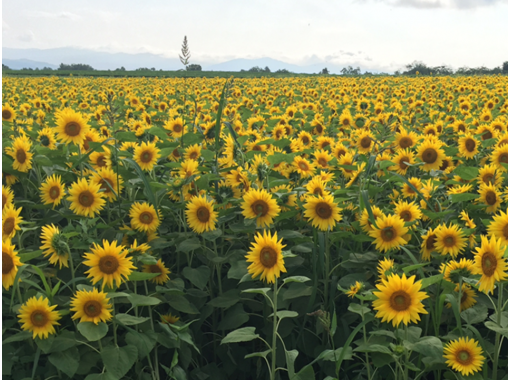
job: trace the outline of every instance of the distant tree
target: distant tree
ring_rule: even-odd
[[[290,73],[290,71],[286,69],[280,69],[274,72],[277,73],[282,73],[287,74],[285,73]]]
[[[504,61],[506,62],[503,62],[502,67],[502,74],[507,75],[508,75],[508,61]]]
[[[251,68],[247,71],[250,72],[254,72],[259,73],[264,72],[264,69],[263,69],[258,66],[256,66]]]
[[[264,72],[271,73],[271,71],[269,67],[267,65],[264,69]]]
[[[43,70],[51,71],[54,70],[50,67],[43,67],[42,71]]]
[[[95,69],[91,66],[87,64],[67,64],[61,63],[58,69],[59,70],[73,70],[90,71],[94,71]]]
[[[148,71],[150,70],[146,67],[141,67],[139,68],[138,68],[134,71]]]
[[[189,71],[202,71],[202,69],[201,65],[195,64],[191,64],[187,66],[186,65],[186,70]]]
[[[115,71],[126,71],[125,67],[124,66],[120,66],[122,67],[115,69]]]
[[[181,50],[182,57],[180,54],[179,56],[181,63],[185,66],[187,66],[189,64],[189,60],[191,56],[191,54],[188,47],[187,36],[185,36],[184,39]]]
[[[7,65],[3,64],[2,65],[2,70],[10,70],[10,69]]]
[[[361,73],[361,71],[359,67],[355,68],[351,67],[353,66],[348,66],[347,68],[343,68],[340,72],[344,75],[360,75]]]
[[[324,75],[329,75],[329,69],[328,71],[327,67],[323,69],[322,70],[319,74]]]

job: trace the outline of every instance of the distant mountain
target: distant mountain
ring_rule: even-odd
[[[26,59],[10,59],[2,58],[2,63],[9,67],[10,69],[19,70],[25,68],[37,69],[41,69],[45,67],[49,67],[53,69],[59,68],[57,67],[59,66],[51,64],[47,62],[43,62]]]
[[[274,59],[265,57],[267,58],[253,59],[236,59],[221,63],[217,64],[203,66],[203,70],[212,71],[232,71],[237,72],[243,70],[248,70],[253,67],[257,66],[263,69],[267,66],[273,72],[282,69],[286,69],[292,72],[297,73],[301,73],[303,69],[302,67]]]

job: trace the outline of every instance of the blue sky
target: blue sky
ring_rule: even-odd
[[[220,62],[235,58],[254,58],[269,57],[300,65],[313,64],[319,60],[386,71],[395,70],[414,60],[420,60],[430,65],[446,64],[456,68],[465,65],[495,67],[508,59],[508,0],[250,0],[199,0],[177,1],[101,0],[73,1],[51,0],[3,0],[2,5],[2,47],[19,48],[32,48],[79,47],[111,52],[149,52],[174,57],[179,53],[183,37],[187,35],[192,56],[196,62],[211,63]]]

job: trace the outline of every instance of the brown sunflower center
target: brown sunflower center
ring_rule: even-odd
[[[10,217],[6,219],[5,220],[3,224],[3,231],[5,235],[10,235],[14,229],[15,227],[15,221],[14,217]]]
[[[406,162],[410,162],[410,158],[406,156],[405,156],[401,158],[399,162],[399,166],[401,170],[407,170],[408,166],[406,163]]]
[[[443,238],[443,242],[444,246],[449,248],[455,246],[456,244],[456,240],[455,236],[451,235],[447,235]]]
[[[210,217],[210,213],[208,208],[204,206],[201,206],[197,211],[196,213],[197,217],[200,222],[205,223],[209,221]]]
[[[304,145],[308,145],[310,142],[310,138],[309,140],[308,136],[303,136],[301,139]]]
[[[172,154],[174,157],[179,158],[180,156],[178,149],[177,148],[173,150]]]
[[[106,161],[105,157],[101,155],[98,159],[97,158],[96,165],[99,167],[105,167],[106,165]]]
[[[177,133],[181,132],[183,129],[181,125],[179,124],[175,124],[173,127],[173,131]]]
[[[465,302],[467,300],[468,296],[467,292],[464,290],[463,292],[462,290],[461,303],[461,304]]]
[[[116,257],[111,255],[107,255],[100,258],[99,263],[99,270],[103,273],[108,274],[112,274],[116,272],[120,265],[119,261]]]
[[[306,171],[308,170],[308,165],[304,162],[300,162],[298,166],[299,166],[301,170]]]
[[[17,161],[21,164],[24,164],[27,158],[27,154],[26,154],[25,150],[20,148],[16,152],[16,157]]]
[[[152,153],[149,151],[145,151],[140,155],[140,159],[143,163],[147,163],[151,162],[152,158]]]
[[[2,274],[5,275],[9,274],[13,268],[14,267],[14,263],[12,257],[8,254],[6,252],[2,252]]]
[[[487,252],[483,254],[481,262],[482,262],[482,270],[485,276],[491,277],[494,273],[497,268],[497,265],[498,261],[494,254],[490,252]]]
[[[57,186],[52,186],[49,191],[49,197],[53,200],[57,199],[60,195],[60,188]]]
[[[438,152],[433,148],[427,148],[422,154],[422,159],[425,163],[430,164],[432,164],[436,162],[438,158]]]
[[[461,124],[458,126],[458,130],[464,132],[465,132],[466,128],[463,124]]]
[[[6,203],[7,203],[7,198],[3,193],[2,196],[2,211],[3,209],[4,208]]]
[[[325,167],[327,166],[327,162],[326,159],[321,157],[321,158],[318,159],[318,162],[320,166]]]
[[[102,304],[99,302],[95,300],[90,300],[85,303],[85,304],[83,308],[83,312],[89,317],[93,318],[98,316],[101,314],[102,310]]]
[[[498,162],[501,163],[508,163],[508,153],[503,153],[498,156]]]
[[[504,236],[506,241],[508,241],[508,223],[506,223],[503,229],[503,236]]]
[[[77,123],[73,121],[72,121],[68,123],[67,123],[64,128],[66,136],[67,135],[73,137],[79,135],[81,130],[81,126]]]
[[[399,146],[403,149],[407,148],[412,146],[412,139],[408,137],[402,137],[399,142]]]
[[[83,147],[85,150],[89,150],[90,147],[89,142],[89,141],[93,141],[88,137],[86,137],[83,143]]]
[[[386,242],[390,242],[394,240],[397,235],[397,233],[394,227],[393,226],[389,226],[384,228],[383,228],[381,232],[381,238]]]
[[[43,310],[36,310],[31,313],[30,318],[32,324],[37,327],[41,327],[45,326],[48,322],[48,317],[47,313]]]
[[[260,261],[263,266],[267,268],[273,268],[277,261],[277,253],[273,248],[269,247],[265,247],[261,249],[260,254]]]
[[[149,266],[150,273],[162,273],[161,269],[158,265],[154,264]]]
[[[321,187],[317,187],[313,190],[313,194],[322,196],[323,194],[322,188]]]
[[[426,246],[427,250],[432,250],[434,248],[437,238],[435,235],[432,235],[428,237],[426,241]]]
[[[323,128],[322,125],[317,125],[315,128],[317,132],[317,133],[321,134],[323,132]]]
[[[251,208],[254,213],[254,214],[259,215],[259,213],[261,217],[265,216],[268,212],[269,211],[269,207],[267,203],[265,201],[261,200],[256,200],[251,206]]]
[[[142,212],[139,217],[140,222],[144,224],[151,224],[152,220],[153,222],[154,217],[151,212],[146,211],[144,212]]]
[[[2,118],[5,119],[10,119],[12,115],[11,111],[9,110],[2,110]]]
[[[113,183],[110,179],[104,178],[103,178],[100,183],[101,183],[101,187],[100,188],[104,190],[105,193],[110,193],[111,191],[110,187],[111,188],[113,188]]]
[[[474,151],[476,146],[476,142],[472,139],[467,139],[465,142],[465,147],[468,152],[472,152]]]
[[[491,131],[486,131],[482,136],[482,140],[485,140],[490,139],[494,136],[493,135]]]
[[[332,216],[333,210],[331,206],[326,202],[320,202],[316,204],[315,210],[316,214],[322,219],[328,219]]]
[[[91,207],[94,202],[94,196],[90,191],[86,190],[79,195],[79,199],[78,200],[81,206],[86,207]]]
[[[372,141],[370,137],[366,136],[362,138],[360,142],[361,147],[366,149],[370,147]]]
[[[497,197],[495,192],[491,190],[490,190],[488,191],[487,192],[485,198],[486,199],[486,203],[491,206],[495,204],[497,200]]]
[[[469,365],[473,362],[473,358],[468,351],[464,350],[462,350],[457,353],[456,358],[459,363],[465,366],[465,365]]]
[[[391,308],[397,311],[404,311],[408,309],[411,303],[411,299],[409,295],[405,291],[399,290],[398,290],[391,295],[390,300],[390,304]]]
[[[410,211],[406,210],[400,213],[400,217],[406,222],[408,222],[412,219],[412,215]]]
[[[486,173],[482,178],[483,182],[488,185],[488,184],[492,183],[492,181],[494,177],[495,176],[491,173]]]
[[[349,126],[350,122],[348,118],[344,118],[342,121],[342,124],[345,126]]]
[[[337,152],[337,158],[339,158],[345,155],[346,153],[347,152],[343,149],[339,149]]]
[[[189,155],[190,159],[191,159],[195,160],[198,156],[198,153],[196,152],[191,152],[190,157]]]

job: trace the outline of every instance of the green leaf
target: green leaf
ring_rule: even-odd
[[[72,379],[78,368],[80,357],[78,349],[75,347],[71,347],[61,352],[53,352],[50,356],[49,354],[48,360],[57,368]]]
[[[26,263],[32,259],[36,258],[42,255],[42,250],[38,250],[34,251],[25,253],[21,253],[18,255],[22,263]]]
[[[209,231],[205,232],[200,235],[205,239],[209,241],[213,241],[222,236],[222,234],[223,234],[221,229],[215,229],[217,230]]]
[[[403,268],[402,267],[403,272],[407,274],[408,273],[419,268],[421,268],[425,266],[429,265],[429,263],[420,263],[422,264],[418,264],[407,266]]]
[[[508,329],[501,326],[492,321],[486,321],[484,324],[487,328],[508,338]]]
[[[123,347],[118,347],[111,345],[110,346],[104,347],[101,351],[101,356],[104,364],[108,372],[115,376],[119,379],[123,378],[125,374],[129,371],[137,359],[138,355],[138,351],[136,346],[132,345],[128,345]]]
[[[294,364],[295,361],[299,353],[296,349],[289,351],[285,350],[286,361],[288,373],[289,378],[291,378],[295,375]]]
[[[191,238],[181,242],[177,248],[177,252],[182,252],[187,253],[197,249],[201,247],[200,241],[196,238]]]
[[[232,289],[228,291],[223,293],[222,295],[211,300],[208,304],[214,307],[225,308],[225,309],[229,308],[241,300],[240,299],[237,289]]]
[[[282,311],[277,311],[277,313],[276,314],[279,319],[290,318],[294,318],[298,316],[299,315],[297,312],[293,311],[285,310],[280,310]],[[269,317],[270,319],[273,315],[273,313],[269,315]]]
[[[147,197],[148,202],[154,207],[157,215],[159,218],[159,207],[156,201],[156,198],[144,173],[138,164],[133,160],[128,158],[124,158],[123,161],[129,163],[134,169],[137,175],[142,181],[144,185],[144,193]]]
[[[86,377],[85,380],[119,380],[119,378],[112,374],[108,372],[103,372],[105,373],[97,374],[91,374]]]
[[[166,141],[168,138],[167,132],[163,129],[155,126],[153,127],[152,127],[147,131],[148,133],[158,137],[164,141]]]
[[[238,303],[233,307],[229,309],[221,320],[218,326],[218,330],[230,330],[235,329],[241,326],[249,320],[249,315],[246,313],[242,304]]]
[[[238,329],[231,332],[226,336],[222,339],[221,344],[232,343],[245,342],[253,340],[258,338],[260,335],[255,333],[255,327],[246,327],[244,328]]]
[[[98,341],[106,335],[108,331],[108,326],[106,323],[100,322],[97,325],[92,322],[80,322],[77,326],[78,331],[89,341]]]
[[[201,266],[197,268],[185,267],[182,271],[183,276],[190,281],[193,285],[199,289],[204,289],[207,284],[209,280],[210,274],[210,268],[206,266]]]
[[[14,342],[17,342],[29,339],[32,339],[33,334],[29,331],[21,331],[23,332],[19,332],[7,338],[2,341],[2,345]]]
[[[425,289],[431,285],[432,285],[442,280],[443,278],[443,274],[439,274],[437,275],[431,276],[421,280],[421,290]]]
[[[373,316],[371,314],[367,315],[365,319],[352,331],[344,345],[338,357],[336,364],[336,372],[338,373],[341,367],[341,365],[346,356],[349,349],[353,350],[350,346],[353,340],[356,335],[365,325],[373,320]]]
[[[315,372],[312,366],[308,365],[304,367],[303,367],[299,372],[292,377],[290,377],[290,380],[315,380]]]
[[[61,335],[56,336],[52,343],[51,347],[49,351],[50,353],[53,352],[59,352],[64,351],[72,347],[76,346],[77,342],[76,341],[75,333],[73,332],[64,330],[59,334]]]
[[[120,313],[115,315],[115,319],[120,323],[127,326],[140,324],[150,319],[146,317],[136,317],[128,314],[122,313]]]
[[[486,306],[478,302],[477,304],[470,308],[465,310],[460,313],[461,318],[467,323],[471,325],[483,322],[487,319],[488,314],[488,310]]]
[[[161,303],[161,300],[157,298],[153,297],[135,294],[130,294],[129,293],[128,298],[131,303],[133,307],[140,306],[152,306],[157,305]]]
[[[118,132],[117,134],[116,132],[116,136],[119,141],[126,142],[137,142],[138,140],[135,133],[133,132]]]
[[[453,174],[455,174],[462,178],[462,179],[470,181],[471,180],[475,179],[478,175],[478,168],[461,165],[459,165],[453,172]]]
[[[284,279],[283,283],[285,284],[293,282],[303,283],[311,280],[310,278],[303,276],[292,276]]]
[[[452,203],[463,202],[468,201],[479,198],[479,195],[475,194],[467,193],[463,193],[459,194],[451,194],[450,197]]]
[[[129,275],[128,279],[131,281],[139,281],[148,280],[158,276],[159,275],[161,274],[157,273],[149,273],[137,272],[133,272]]]
[[[283,292],[283,299],[286,300],[307,296],[311,295],[313,290],[311,286],[306,286],[302,284],[298,283],[294,284],[292,284],[288,289]]]
[[[436,337],[432,336],[423,337],[416,343],[411,346],[413,351],[420,353],[426,357],[430,357],[436,359],[441,360],[443,355],[443,345],[440,339]]]
[[[294,155],[290,154],[282,153],[275,153],[275,154],[267,156],[267,158],[268,162],[272,165],[284,162],[291,164],[294,160]]]
[[[355,303],[351,303],[348,308],[348,311],[358,314],[361,316],[366,315],[371,311],[368,307]]]
[[[270,353],[273,351],[269,349],[270,350],[268,350],[261,352],[257,352],[245,355],[244,359],[245,358],[246,359],[254,357],[260,357],[264,358],[265,357]]]
[[[140,333],[133,331],[129,331],[126,335],[126,342],[130,345],[137,347],[138,351],[138,358],[141,360],[150,354],[154,347],[157,341],[157,334],[153,331],[147,331]]]
[[[268,292],[272,289],[270,288],[255,288],[251,289],[247,289],[242,291],[244,293],[253,293],[267,295],[267,291]]]
[[[179,295],[170,295],[168,298],[168,304],[172,307],[178,311],[185,313],[192,314],[198,314],[200,313],[198,309],[192,304],[183,296]]]

